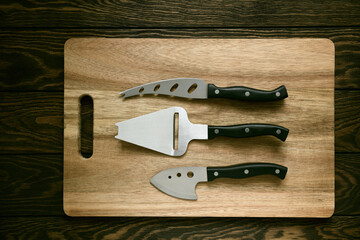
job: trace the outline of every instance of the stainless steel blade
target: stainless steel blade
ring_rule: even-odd
[[[208,182],[206,167],[178,167],[164,170],[160,172],[155,175],[150,179],[150,183],[163,192],[167,194],[178,198],[190,200],[197,200],[197,197],[195,189],[198,182]]]
[[[208,126],[201,124],[193,124],[189,121],[187,113],[184,108],[178,107],[169,108],[131,119],[116,123],[115,125],[118,126],[118,134],[115,138],[141,146],[150,149],[172,156],[180,156],[185,153],[189,142],[194,139],[208,139]],[[178,145],[177,149],[174,149],[174,130],[175,126],[174,121],[175,117],[175,113],[178,113],[178,117],[179,121],[178,126]]]
[[[124,99],[132,96],[148,94],[157,94],[175,96],[188,98],[207,99],[207,84],[204,80],[200,79],[190,78],[177,78],[175,79],[171,79],[154,82],[135,87],[122,92],[120,94]],[[193,89],[193,91],[189,93],[189,89]]]

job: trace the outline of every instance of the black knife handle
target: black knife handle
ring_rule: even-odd
[[[208,126],[208,139],[212,139],[217,136],[223,136],[237,138],[255,137],[256,136],[271,135],[283,141],[285,141],[288,135],[289,131],[288,129],[277,125],[267,124],[240,124],[242,125],[220,126]]]
[[[287,91],[285,86],[283,85],[271,91],[267,91],[250,88],[241,86],[227,87],[222,87],[224,88],[217,87],[213,84],[208,84],[208,98],[226,98],[242,100],[255,101],[269,101],[280,100],[288,97]]]
[[[270,163],[249,163],[245,164],[241,164],[223,167],[207,167],[207,173],[208,181],[212,181],[218,178],[234,178],[238,179],[261,175],[269,175],[267,174],[273,175],[281,179],[285,178],[287,171],[287,167],[281,165]]]

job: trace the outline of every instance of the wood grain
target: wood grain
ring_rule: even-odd
[[[333,128],[334,100],[333,91],[334,47],[331,41],[324,39],[241,40],[237,39],[103,39],[86,38],[68,40],[65,47],[64,158],[64,210],[71,216],[262,216],[330,217],[334,209],[334,132]],[[181,163],[174,158],[113,139],[117,132],[114,123],[172,106],[181,106],[187,110],[190,120],[194,123],[233,125],[239,123],[264,121],[289,127],[291,134],[285,144],[268,137],[262,137],[237,141],[225,138],[208,141],[192,141]],[[289,167],[289,174],[283,183],[270,178],[256,178],[244,180],[239,192],[239,185],[232,181],[219,181],[213,184],[199,184],[197,190],[199,198],[196,202],[175,199],[153,189],[148,180],[160,170],[184,165],[184,160],[188,166],[223,166],[246,162],[274,162]],[[238,101],[218,100],[192,100],[177,98],[148,96],[122,101],[115,88],[126,89],[151,81],[185,76],[201,77],[218,86],[235,86],[240,78],[242,85],[265,89],[275,88],[283,84],[288,88],[289,98],[284,101],[261,103],[242,104]],[[94,98],[94,155],[86,161],[79,155],[78,136],[79,97],[87,93]],[[223,200],[220,205],[217,197],[220,192]],[[180,207],[187,211],[177,211]],[[303,165],[311,166],[304,170]]]
[[[0,95],[0,154],[15,153],[61,153],[63,148],[62,146],[63,138],[63,93],[45,93],[41,92],[35,93],[7,93],[1,92]]]
[[[38,154],[36,155],[0,155],[0,174],[1,178],[0,197],[0,216],[64,216],[62,195],[63,187],[63,154],[48,155]],[[360,201],[360,165],[360,154],[335,154],[335,161],[336,168],[335,185],[335,215],[360,215],[360,205],[356,203]]]
[[[335,112],[336,110],[335,119],[335,126],[336,138],[335,142],[336,146],[336,151],[349,152],[359,152],[360,148],[360,91],[340,91],[336,93]]]
[[[30,216],[63,215],[62,205],[63,175],[63,155],[0,155],[0,174],[1,178],[0,197],[0,216]]]
[[[336,169],[336,183],[335,187],[336,191],[336,205],[335,211],[337,215],[360,215],[360,204],[358,204],[360,201],[360,154],[336,154],[336,159],[335,163]]]
[[[0,216],[64,216],[62,195],[63,187],[63,154],[47,155],[38,155],[0,155],[0,173],[1,177],[0,200]],[[356,203],[360,202],[360,190],[358,186],[360,185],[360,154],[335,154],[335,161],[336,170],[335,181],[335,215],[360,215],[360,205]]]
[[[358,239],[360,235],[359,227],[360,223],[360,217],[333,217],[330,219],[294,219],[230,218],[56,218],[52,217],[32,218],[13,217],[11,218],[0,218],[0,237],[3,239],[75,239]]]
[[[130,27],[134,28],[143,27],[151,28],[168,27],[254,27],[259,26],[263,27],[286,26],[351,26],[360,24],[360,4],[356,1],[328,1],[320,3],[308,0],[300,1],[289,1],[277,0],[270,3],[265,0],[226,1],[218,0],[207,1],[205,5],[203,1],[191,1],[179,0],[162,1],[150,0],[145,2],[133,1],[121,1],[89,2],[81,0],[75,2],[67,0],[59,1],[27,1],[15,2],[7,0],[0,4],[0,27],[75,27],[79,28],[90,27],[104,28],[113,27]]]
[[[74,37],[97,37],[122,38],[126,37],[143,38],[155,37],[156,38],[306,38],[329,38],[334,42],[336,51],[335,54],[335,87],[338,89],[360,89],[360,28],[299,28],[263,29],[258,28],[254,29],[119,29],[79,29],[29,30],[25,29],[17,30],[9,30],[5,29],[0,32],[0,87],[2,91],[14,91],[18,92],[27,91],[63,91],[64,87],[63,82],[64,77],[63,72],[64,67],[63,62],[63,54],[64,44],[67,39]]]
[[[15,109],[24,113],[31,118],[22,118],[20,126],[15,116],[10,129],[4,128],[8,138],[0,136],[2,146],[23,138],[24,133],[29,134],[24,146],[18,145],[9,152],[13,154],[17,152],[48,152],[44,145],[47,135],[42,133],[40,144],[30,135],[33,131],[37,137],[43,125],[28,123],[35,116],[34,107],[21,110],[21,96],[23,91],[63,91],[63,45],[68,38],[93,36],[102,37],[156,37],[187,38],[191,37],[232,38],[325,37],[334,41],[336,49],[336,89],[360,89],[359,27],[349,27],[289,28],[286,26],[333,26],[343,25],[354,26],[359,25],[359,14],[358,3],[345,1],[309,2],[274,2],[260,1],[224,2],[217,1],[201,4],[197,2],[151,2],[144,3],[129,1],[116,2],[112,1],[86,3],[82,1],[71,2],[67,1],[50,2],[30,1],[1,1],[0,10],[0,91],[14,91],[19,97],[20,104],[16,104]],[[262,239],[266,238],[349,239],[359,239],[359,218],[334,217],[329,220],[287,219],[185,218],[121,218],[101,219],[86,218],[72,219],[59,217],[47,218],[42,217],[10,218],[0,218],[0,239],[25,238],[66,238],[150,239],[169,238],[179,239],[188,238],[245,238]],[[60,176],[61,170],[51,164],[62,162],[62,155],[50,156],[39,155],[13,156],[1,156],[0,179],[1,216],[20,215],[58,215],[62,213],[61,187],[59,181],[49,175]],[[355,214],[359,215],[359,177],[358,154],[336,154],[336,213],[344,215]],[[359,151],[356,138],[358,122],[353,117],[351,113],[357,114],[359,109],[349,103],[357,104],[354,94],[348,102],[349,91],[336,91],[343,93],[340,100],[337,93],[335,102],[341,106],[341,110],[337,106],[336,113],[342,115],[336,119],[336,151]],[[104,29],[109,26],[160,26],[167,29]],[[264,28],[230,29],[231,26],[265,26],[280,25],[288,28]],[[227,29],[208,29],[204,28],[186,29],[185,26],[222,26]],[[62,150],[62,146],[50,140],[48,148]],[[46,93],[41,101],[47,102],[53,97],[53,93]],[[90,29],[68,29],[69,26],[85,26]],[[38,93],[29,93],[25,106],[32,105],[30,95]],[[50,124],[46,127],[58,129],[55,125]],[[32,29],[25,29],[26,25],[36,27]],[[37,177],[27,177],[34,172]],[[33,97],[35,102],[39,102],[38,97]],[[4,124],[0,122],[2,134]],[[30,146],[36,146],[36,151],[32,150]],[[52,28],[61,26],[67,29]],[[2,97],[0,103],[6,102]],[[36,28],[46,26],[50,28]],[[174,30],[175,25],[180,27]]]
[[[2,132],[0,139],[1,144],[0,149],[1,154],[49,153],[62,153],[63,149],[62,139],[63,137],[63,94],[50,92],[46,93],[37,92],[17,93],[0,93],[1,100],[0,104],[1,110],[1,123],[0,128]],[[335,148],[337,152],[360,152],[359,137],[359,107],[360,91],[339,90],[335,92]],[[89,151],[86,147],[85,152]]]

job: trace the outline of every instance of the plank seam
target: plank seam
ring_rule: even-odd
[[[252,29],[292,29],[297,28],[306,29],[310,29],[323,28],[321,29],[332,28],[360,28],[360,25],[345,25],[335,26],[331,25],[327,26],[303,26],[299,25],[297,26],[263,26],[259,27],[259,26],[254,27],[250,26],[242,27],[236,27],[232,26],[226,27],[144,27],[104,27],[47,27],[6,27],[0,26],[0,30],[62,30],[60,29],[69,30],[164,30],[168,29],[175,30],[190,30],[194,29],[209,30],[218,30],[225,29],[229,30]]]

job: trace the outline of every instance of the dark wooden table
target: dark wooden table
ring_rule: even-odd
[[[132,239],[187,238],[191,239],[234,238],[260,239],[267,238],[303,238],[314,239],[325,238],[348,239],[360,238],[360,25],[360,1],[335,1],[234,0],[194,1],[121,1],[17,1],[5,0],[0,3],[0,179],[0,239],[52,238],[61,239],[84,238]],[[70,218],[65,215],[62,208],[63,160],[63,49],[65,41],[73,37],[108,37],[207,38],[279,38],[300,37],[329,38],[336,44],[335,91],[336,206],[334,216],[329,219],[200,218]]]

